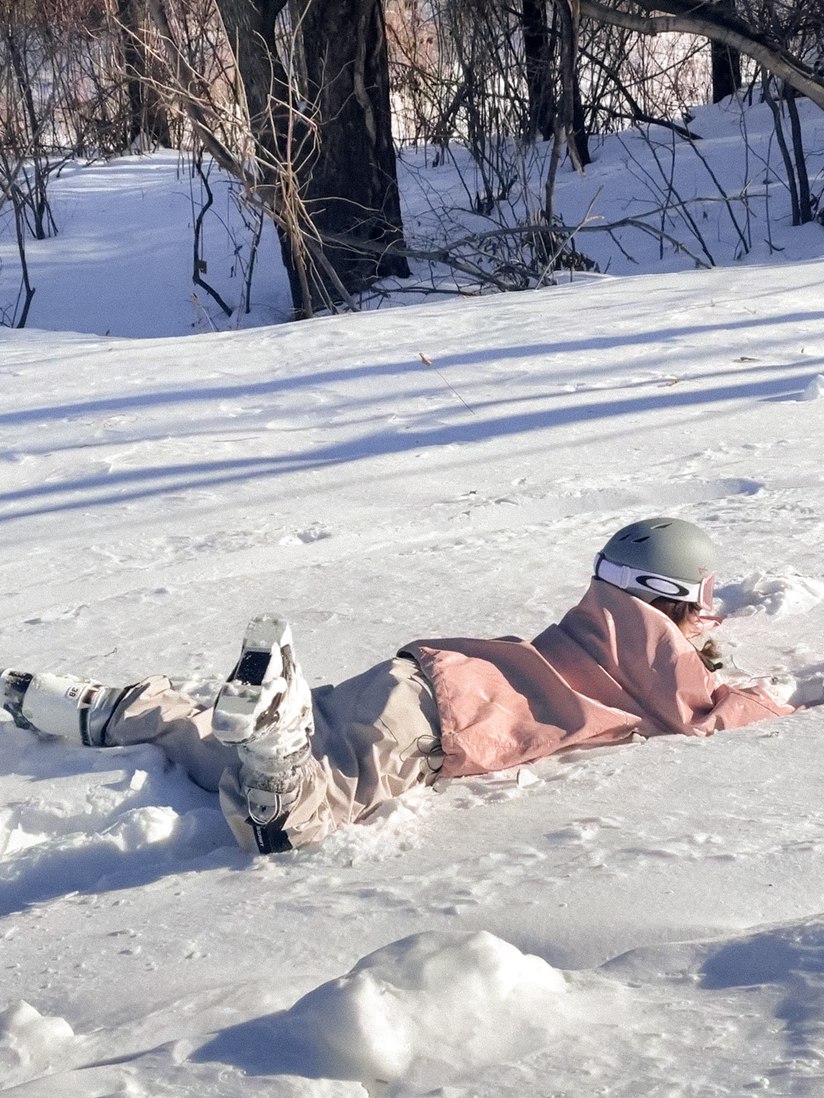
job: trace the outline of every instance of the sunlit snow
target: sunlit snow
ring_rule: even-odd
[[[87,674],[116,685],[161,670],[206,703],[232,665],[246,619],[265,609],[288,616],[311,685],[353,675],[418,636],[537,634],[583,594],[594,554],[620,524],[657,512],[699,522],[721,546],[722,677],[766,680],[814,704],[824,698],[824,229],[772,225],[784,251],[709,270],[660,270],[635,277],[590,276],[537,292],[445,301],[238,331],[179,334],[207,327],[186,286],[187,226],[145,225],[133,188],[172,211],[180,197],[163,155],[71,174],[74,213],[60,237],[37,247],[38,308],[29,331],[0,330],[0,514],[4,612],[0,628],[2,666]],[[668,738],[553,757],[529,768],[417,791],[311,851],[254,859],[237,850],[214,797],[193,786],[153,745],[94,752],[0,725],[0,1087],[24,1098],[342,1096],[699,1098],[748,1093],[820,1097],[824,1046],[824,709],[704,739]],[[598,173],[617,172],[623,154],[604,148]]]

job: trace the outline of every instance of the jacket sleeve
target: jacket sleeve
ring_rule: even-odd
[[[606,584],[594,581],[586,597],[560,622],[560,636],[574,640],[634,702],[645,716],[644,727],[637,729],[645,736],[656,736],[663,732],[679,732],[685,736],[709,736],[721,728],[738,728],[753,721],[790,714],[793,707],[781,705],[760,686],[740,687],[717,683],[691,644],[661,611]],[[545,643],[565,657],[565,650],[557,645],[558,634],[551,629],[536,640],[537,646]]]
[[[741,727],[768,718],[794,713],[794,707],[777,702],[762,686],[741,687],[717,683],[695,650],[673,648],[670,637],[664,635],[650,664],[658,682],[646,701],[649,711],[663,725],[683,732],[689,735],[708,736],[719,730]]]
[[[722,684],[715,688],[712,696],[714,705],[711,713],[714,723],[714,729],[725,729],[741,727],[751,723],[771,717],[788,715],[796,711],[794,706],[778,703],[763,687],[755,686],[743,688]]]

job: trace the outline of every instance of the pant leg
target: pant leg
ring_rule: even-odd
[[[126,746],[139,743],[153,743],[163,748],[170,760],[181,766],[195,783],[210,792],[217,792],[224,770],[238,768],[237,750],[220,743],[211,733],[211,708],[204,708],[186,696],[173,690],[169,678],[155,675],[129,689],[118,704],[106,728],[106,746]]]
[[[319,688],[313,691],[315,730],[312,742],[313,757],[304,773],[299,798],[284,820],[284,830],[293,848],[316,843],[344,824],[364,819],[373,809],[418,784],[434,781],[441,761],[439,716],[432,692],[417,664],[407,657],[387,661],[339,685]],[[226,770],[220,784],[221,806],[234,833],[243,849],[255,850],[253,834],[245,821],[248,812],[235,770]]]
[[[437,707],[428,682],[414,661],[406,657],[390,660],[339,685],[313,690],[315,729],[312,745],[313,753],[302,782],[300,796],[284,822],[284,829],[293,848],[318,842],[340,826],[364,818],[379,805],[422,782],[434,781],[440,765],[440,726]],[[211,711],[172,689],[169,679],[156,675],[131,688],[119,703],[106,730],[106,744],[115,747],[148,742],[156,744],[202,788],[220,793],[221,807],[241,848],[257,853],[254,835],[247,821],[247,803],[239,782],[239,762],[236,750],[220,743],[211,733]]]

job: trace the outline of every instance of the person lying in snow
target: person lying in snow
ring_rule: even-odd
[[[152,677],[124,689],[71,678],[6,670],[0,674],[0,703],[18,726],[100,747],[155,742],[203,788],[219,792],[224,815],[243,849],[270,854],[318,842],[343,824],[362,819],[380,804],[421,783],[497,771],[532,762],[573,746],[614,744],[638,735],[681,734],[699,736],[794,711],[759,686],[740,688],[714,682],[711,656],[694,644],[712,607],[715,548],[706,533],[685,520],[657,517],[633,523],[617,532],[596,556],[592,581],[581,602],[531,642],[516,638],[419,640],[405,646],[397,656],[339,685],[310,690],[296,663],[289,626],[272,615],[261,615],[249,624],[238,663],[209,709],[172,690],[168,677]]]

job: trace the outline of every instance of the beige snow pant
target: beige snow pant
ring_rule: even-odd
[[[299,798],[284,821],[284,829],[293,848],[317,843],[341,825],[362,819],[379,805],[420,783],[434,783],[441,762],[439,716],[431,688],[414,660],[398,656],[336,686],[320,687],[312,691],[315,727],[312,743],[313,756],[304,772]],[[203,788],[219,792],[222,810],[240,846],[249,851],[257,851],[239,778],[239,762],[235,749],[221,744],[211,733],[211,711],[172,689],[168,678],[156,675],[131,688],[117,706],[106,732],[107,747],[149,742],[157,744]]]

